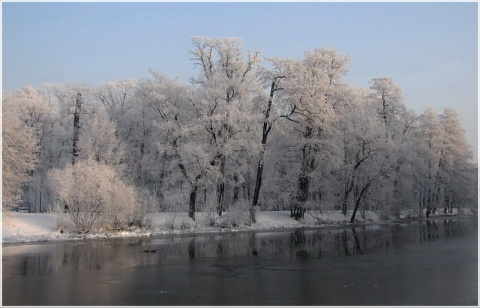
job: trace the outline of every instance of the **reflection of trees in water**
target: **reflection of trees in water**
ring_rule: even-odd
[[[436,221],[434,221],[426,220],[426,237],[427,237],[429,241],[433,241],[437,239],[438,239],[438,227]]]
[[[188,248],[188,252],[189,258],[195,258],[195,238],[192,238],[189,243]]]
[[[66,271],[89,270],[97,270],[113,268],[122,268],[153,264],[157,263],[155,254],[145,253],[137,247],[144,242],[140,240],[130,241],[126,245],[124,240],[114,240],[109,241],[96,242],[58,243],[52,246],[51,252],[45,252],[11,257],[3,259],[4,273],[4,278],[27,275],[43,275]]]
[[[292,260],[310,258],[335,258],[366,254],[375,250],[388,250],[405,244],[436,240],[441,237],[453,236],[463,230],[472,227],[476,222],[447,219],[442,220],[424,220],[402,225],[397,224],[378,226],[361,226],[345,228],[336,228],[309,230],[299,230],[287,232],[253,233],[233,233],[217,235],[202,235],[181,237],[134,239],[114,239],[106,241],[89,241],[85,242],[48,244],[53,249],[26,255],[14,255],[3,258],[3,278],[28,275],[42,275],[65,271],[115,269],[159,264],[181,258],[196,258],[258,257],[265,259],[271,258]]]
[[[271,240],[261,240],[258,256],[268,256],[272,250],[277,258],[281,256],[291,259],[333,257],[340,257],[356,255],[383,247],[388,247],[393,243],[398,243],[398,236],[389,232],[385,233],[386,229],[380,229],[376,230],[363,226],[365,227],[314,230],[302,231],[293,231],[290,233],[289,246],[285,245],[287,242],[278,238]],[[275,249],[282,245],[284,249]]]
[[[446,237],[455,236],[455,234],[465,231],[468,226],[464,223],[455,219],[430,220],[428,219],[426,220],[422,220],[418,222],[419,228],[419,238],[420,242],[434,241],[440,238],[441,236]]]
[[[451,236],[455,235],[455,234],[454,230],[456,229],[455,227],[456,221],[451,219],[446,219],[443,221],[444,233],[445,237]]]
[[[275,251],[275,257],[281,256],[292,259],[297,258],[345,257],[368,253],[377,250],[383,250],[387,251],[408,244],[437,240],[442,236],[452,236],[460,230],[472,227],[471,221],[464,221],[453,219],[446,219],[442,220],[432,220],[413,222],[420,225],[421,234],[416,233],[416,228],[409,224],[395,224],[379,226],[363,226],[346,228],[300,231],[294,231],[290,233],[290,245],[285,248],[285,242],[277,238],[274,240],[261,240],[261,248],[258,253],[259,256],[268,255],[270,250],[274,251],[275,247],[284,246],[283,249],[279,249]]]

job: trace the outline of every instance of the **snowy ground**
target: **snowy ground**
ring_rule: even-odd
[[[149,236],[163,234],[173,234],[196,233],[254,230],[262,230],[285,229],[331,225],[344,225],[348,223],[351,213],[344,216],[338,211],[323,211],[323,213],[307,212],[304,218],[299,221],[291,219],[289,211],[273,211],[257,212],[256,217],[257,221],[255,224],[238,226],[231,221],[240,221],[248,217],[248,213],[228,213],[221,219],[205,213],[196,213],[196,222],[189,218],[186,213],[153,213],[148,216],[149,227],[143,229],[139,228],[120,232],[99,232],[83,235],[64,231],[64,226],[70,225],[68,217],[62,214],[48,213],[20,213],[3,211],[2,216],[2,242],[5,243],[65,240],[79,238],[87,238],[141,236]],[[356,223],[375,222],[381,221],[380,217],[372,212],[367,212],[364,219],[359,212],[356,219]],[[210,226],[208,222],[216,218],[214,227]],[[436,212],[437,216],[442,214]]]

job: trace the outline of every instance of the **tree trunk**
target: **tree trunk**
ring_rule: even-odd
[[[204,196],[203,201],[203,208],[206,208],[207,204],[207,188],[204,188],[204,193],[203,198]]]
[[[302,172],[299,178],[299,188],[298,201],[303,204],[308,200],[309,185],[310,183],[308,174],[305,173],[307,172]]]
[[[261,152],[261,154],[260,161],[259,159],[257,170],[256,182],[253,199],[252,203],[252,207],[257,206],[258,204],[259,195],[261,187],[264,164],[264,146]]]
[[[192,187],[190,194],[189,203],[189,207],[188,216],[194,220],[195,222],[195,212],[196,202],[197,188],[198,188],[196,184]]]
[[[303,204],[307,201],[309,188],[309,157],[310,151],[309,147],[306,143],[302,149],[302,157],[299,177],[298,184],[298,188],[297,201]]]
[[[353,223],[355,219],[356,213],[358,209],[359,203],[360,205],[360,200],[362,198],[359,198],[358,200],[357,198],[355,205],[352,216],[351,217],[350,223]]]
[[[75,107],[74,114],[73,131],[72,152],[72,165],[73,165],[77,162],[78,158],[78,143],[79,137],[80,123],[79,125],[80,120],[80,116],[82,101],[82,95],[79,91],[77,94]]]
[[[225,185],[224,182],[220,180],[217,184],[217,212],[219,216],[221,216],[223,212],[223,208],[224,196]]]
[[[198,189],[198,182],[201,178],[203,175],[203,173],[198,174],[195,178],[194,180],[191,180],[188,175],[185,167],[183,163],[182,162],[178,162],[177,164],[181,171],[185,179],[189,184],[191,188],[189,201],[189,205],[188,216],[194,220],[195,220],[196,200],[197,193]],[[178,153],[176,153],[177,159],[181,159]],[[174,143],[174,147],[176,150],[176,143]]]
[[[393,205],[395,208],[395,210],[399,210],[398,208],[400,204],[399,199],[399,192],[400,188],[399,181],[401,176],[400,175],[400,168],[401,163],[397,162],[397,164],[395,170],[395,179],[393,185]]]
[[[233,202],[235,205],[239,198],[239,190],[240,190],[238,182],[239,181],[237,172],[236,174],[235,172],[233,177],[234,179]]]
[[[365,194],[372,183],[372,180],[368,180],[367,184],[365,186],[358,195],[355,202],[355,205],[353,213],[351,217],[350,223],[354,223],[355,217],[359,206],[364,195]]]
[[[310,184],[310,174],[314,168],[315,162],[314,152],[308,144],[305,144],[302,149],[302,158],[299,178],[298,183],[297,205],[295,205],[294,212],[295,219],[302,217],[304,217],[305,209],[305,204],[308,199]],[[310,137],[312,132],[312,128],[307,127],[307,132],[305,135],[306,139]]]
[[[224,210],[224,204],[225,184],[225,157],[223,154],[220,159],[220,173],[222,177],[218,180],[217,185],[217,213],[221,216]]]
[[[252,204],[252,208],[258,205],[259,194],[261,189],[263,173],[264,165],[264,160],[268,135],[270,133],[272,126],[269,122],[270,113],[273,101],[274,94],[277,89],[276,80],[279,78],[276,78],[271,85],[270,93],[264,120],[262,132],[262,147],[258,164],[257,171],[256,181],[253,199]],[[250,214],[250,218],[251,222],[255,222],[255,214],[254,216],[255,211],[251,209]]]
[[[256,222],[255,213],[255,207],[257,206],[258,202],[259,195],[262,182],[262,177],[264,164],[263,159],[264,152],[263,147],[260,159],[258,164],[257,171],[257,175],[256,182],[253,199],[252,204],[252,206],[250,210],[250,217],[249,217],[251,222],[254,223]]]

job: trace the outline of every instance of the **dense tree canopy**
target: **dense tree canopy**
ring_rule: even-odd
[[[96,87],[71,84],[50,84],[38,89],[26,88],[3,97],[3,205],[14,205],[22,196],[32,211],[44,211],[61,201],[79,205],[77,196],[66,194],[73,187],[81,187],[105,209],[103,213],[133,213],[139,192],[146,193],[156,202],[156,210],[171,210],[171,195],[181,196],[189,204],[181,204],[177,210],[188,208],[189,216],[195,220],[195,212],[206,210],[214,203],[218,216],[247,204],[270,210],[290,210],[293,218],[300,219],[307,211],[340,210],[354,221],[357,214],[369,209],[389,217],[398,215],[403,209],[414,209],[428,214],[433,210],[477,206],[477,165],[472,159],[458,115],[453,109],[446,109],[439,115],[432,107],[419,114],[407,109],[399,86],[390,78],[372,78],[370,88],[353,87],[342,80],[348,71],[349,58],[335,49],[325,47],[306,51],[300,59],[262,58],[259,51],[245,49],[241,39],[194,37],[192,41],[191,59],[198,72],[187,85],[153,70],[145,79],[110,82]],[[125,194],[132,195],[127,205],[121,199],[128,199]],[[123,197],[114,199],[112,193]]]

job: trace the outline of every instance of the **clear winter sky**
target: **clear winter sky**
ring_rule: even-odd
[[[179,3],[35,3],[3,2],[2,7],[3,63],[2,74],[3,90],[15,90],[27,85],[39,87],[44,83],[73,83],[97,85],[130,77],[136,79],[147,77],[149,68],[172,77],[177,76],[184,82],[197,74],[190,58],[191,38],[198,35],[212,37],[238,37],[244,39],[246,49],[261,49],[263,56],[301,58],[303,51],[325,46],[337,48],[341,53],[351,57],[350,70],[345,81],[368,88],[370,79],[377,77],[392,77],[402,89],[407,107],[420,113],[432,105],[440,114],[444,107],[454,108],[458,112],[467,131],[467,140],[476,156],[478,152],[478,6],[477,2],[459,3],[320,3]]]

